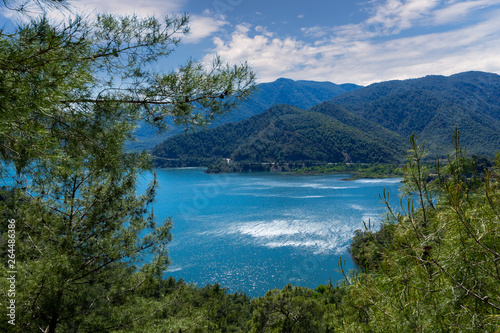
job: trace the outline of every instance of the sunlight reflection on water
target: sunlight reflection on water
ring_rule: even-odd
[[[322,175],[318,176],[265,173],[214,175],[205,174],[202,169],[172,169],[168,170],[156,170],[161,187],[158,192],[155,213],[161,219],[171,216],[174,220],[173,241],[169,247],[172,264],[167,274],[201,285],[218,282],[232,292],[243,291],[252,296],[263,295],[268,289],[281,288],[289,282],[313,288],[327,283],[330,277],[334,283],[342,278],[338,270],[339,256],[346,260],[347,269],[355,267],[347,252],[354,230],[363,228],[363,220],[378,224],[385,209],[378,196],[385,189],[391,193],[391,204],[397,205],[400,179],[341,181],[347,175]]]

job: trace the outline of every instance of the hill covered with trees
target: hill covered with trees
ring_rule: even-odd
[[[157,183],[154,177],[144,194],[137,194],[138,176],[150,168],[150,155],[125,152],[124,146],[137,122],[146,121],[159,128],[165,127],[166,119],[187,126],[195,126],[229,110],[235,100],[244,98],[254,86],[254,74],[246,64],[227,64],[215,58],[210,69],[193,59],[171,73],[152,70],[157,60],[170,54],[188,30],[188,15],[181,15],[159,18],[102,14],[80,17],[68,11],[53,15],[65,20],[50,19],[44,14],[51,10],[69,10],[65,1],[40,0],[17,1],[0,1],[0,9],[5,17],[23,15],[16,24],[4,26],[0,33],[0,241],[2,251],[0,277],[0,302],[4,310],[0,326],[0,332],[81,332],[116,331],[140,319],[148,309],[148,301],[140,297],[143,289],[164,272],[168,263],[166,246],[171,239],[169,219],[158,221],[152,211]]]
[[[329,82],[321,82],[300,80],[296,81],[290,79],[280,78],[273,82],[258,84],[250,97],[239,104],[230,112],[214,120],[210,127],[213,128],[228,123],[234,123],[251,117],[265,111],[272,106],[278,104],[288,104],[302,109],[306,109],[329,99],[342,93],[352,91],[361,87],[354,84],[336,84]],[[128,147],[135,150],[146,149],[152,149],[155,145],[160,143],[173,135],[182,133],[185,128],[172,126],[171,131],[158,134],[154,127],[150,126],[145,122],[139,124],[134,134],[136,141],[129,143]],[[170,123],[171,126],[175,124]]]
[[[456,125],[460,130],[462,143],[468,148],[468,153],[493,156],[500,146],[500,76],[492,73],[476,72],[466,72],[449,76],[449,77],[433,75],[411,80],[381,82],[331,98],[330,102],[342,106],[357,115],[374,122],[405,137],[409,137],[413,133],[426,139],[430,154],[444,156],[453,149],[451,143],[451,134]]]
[[[220,160],[212,171],[270,170],[271,167],[257,167],[262,163],[297,163],[314,164],[346,162],[371,163],[393,163],[402,159],[402,153],[407,147],[402,139],[414,133],[426,139],[429,156],[444,156],[453,150],[451,136],[456,126],[462,134],[462,142],[468,149],[467,153],[493,157],[500,145],[500,75],[478,72],[468,72],[449,76],[429,76],[418,79],[383,82],[342,93],[327,101],[301,111],[280,105],[271,108],[266,112],[237,123],[233,123],[196,133],[184,134],[170,138],[152,151],[157,166],[206,166]],[[244,169],[236,165],[226,166],[221,159],[239,162],[245,161],[249,165]],[[298,102],[305,94],[294,97]]]
[[[395,211],[389,205],[380,231],[369,229],[355,231],[351,252],[361,266],[359,271],[344,272],[346,281],[338,285],[326,283],[313,289],[288,284],[282,289],[269,290],[265,295],[251,299],[243,293],[230,294],[219,284],[198,287],[159,274],[148,275],[146,271],[120,271],[130,283],[127,287],[134,290],[114,290],[111,304],[100,307],[99,311],[87,311],[83,317],[73,315],[77,309],[69,308],[57,331],[66,332],[256,332],[405,332],[496,332],[500,327],[499,253],[500,223],[500,155],[494,164],[478,166],[478,160],[464,156],[457,139],[455,144],[456,152],[444,163],[437,163],[435,179],[429,183],[429,170],[421,163],[425,153],[412,136],[412,150],[408,153],[404,171],[404,190],[415,198],[404,202],[403,210]],[[11,193],[2,190],[0,200],[4,214],[12,214],[8,209],[17,202]],[[0,326],[5,331],[26,332],[25,328],[8,327],[4,320]],[[78,295],[78,290],[66,290],[67,297]],[[29,316],[29,320],[43,321],[37,317]],[[388,193],[383,193],[382,200],[388,199]],[[25,320],[23,315],[18,320]]]
[[[241,122],[228,124],[215,128],[194,133],[174,136],[156,147],[152,152],[157,166],[197,166],[223,159],[228,159],[235,162],[278,163],[339,163],[343,162],[362,163],[393,163],[398,161],[402,155],[403,141],[401,137],[384,128],[357,116],[331,103],[326,102],[307,110],[303,110],[287,105],[276,105],[264,112]]]
[[[352,252],[364,266],[364,271],[345,272],[345,282],[337,287],[329,283],[313,289],[289,285],[252,300],[242,293],[228,294],[219,284],[198,287],[165,276],[172,220],[158,221],[153,212],[157,182],[154,178],[142,195],[137,193],[139,176],[150,170],[150,155],[126,152],[124,146],[138,122],[146,121],[161,128],[167,118],[187,126],[202,124],[228,111],[235,101],[225,97],[245,98],[254,85],[254,73],[244,64],[230,66],[216,60],[209,71],[193,60],[172,73],[153,72],[146,66],[169,54],[179,42],[178,36],[187,31],[188,17],[182,15],[160,19],[105,15],[55,22],[26,10],[19,25],[0,31],[0,182],[0,243],[2,247],[0,278],[0,299],[4,312],[0,325],[1,332],[314,332],[494,332],[500,329],[500,156],[494,165],[479,170],[477,160],[463,155],[455,132],[454,152],[445,165],[438,163],[433,178],[422,163],[424,152],[413,137],[405,168],[405,190],[413,196],[399,213],[388,207],[383,233],[370,230],[356,232]],[[227,139],[238,141],[233,158],[275,158],[275,154],[294,161],[306,158],[370,159],[395,158],[401,136],[327,102],[309,111],[281,104],[242,123],[224,125],[247,139],[241,142],[236,135],[222,138],[219,147],[226,147]],[[41,5],[40,11],[56,8],[61,1],[1,1],[6,14]],[[214,148],[196,142],[201,155]],[[494,109],[479,114],[497,119]],[[323,141],[329,150],[307,144]],[[281,150],[269,154],[274,144]],[[170,152],[180,157],[183,150]],[[206,138],[216,138],[209,130]]]
[[[498,240],[500,236],[500,154],[494,164],[480,165],[477,159],[466,157],[458,142],[458,130],[453,153],[445,163],[436,161],[436,174],[433,181],[429,183],[429,170],[421,163],[426,154],[413,135],[404,170],[404,190],[415,197],[403,202],[402,210],[396,211],[388,205],[388,193],[383,193],[382,198],[387,205],[385,219],[379,232],[371,229],[356,230],[350,252],[362,267],[359,271],[343,272],[346,280],[341,285],[325,284],[313,289],[289,285],[280,290],[270,290],[264,296],[250,299],[238,293],[228,295],[218,285],[195,289],[170,279],[157,282],[159,293],[151,293],[146,297],[157,309],[169,304],[166,310],[158,312],[151,321],[132,326],[127,332],[139,332],[146,327],[150,330],[173,332],[180,330],[211,332],[359,332],[496,332],[500,327],[500,282],[499,265],[500,257]]]

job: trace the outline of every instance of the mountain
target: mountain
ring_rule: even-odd
[[[334,97],[328,101],[345,108],[351,112],[395,132],[404,137],[409,137],[414,131],[420,139],[426,140],[431,155],[443,155],[453,150],[451,136],[456,125],[461,133],[461,144],[467,147],[467,152],[483,155],[491,155],[500,149],[500,76],[496,74],[480,72],[465,72],[447,77],[443,76],[427,76],[423,78],[399,81],[398,80],[378,83]]]
[[[255,93],[250,96],[250,98],[243,102],[230,113],[217,119],[212,125],[211,128],[228,123],[234,123],[249,118],[266,110],[270,107],[276,104],[286,104],[305,109],[343,93],[355,90],[362,87],[354,84],[342,84],[338,85],[330,82],[300,81],[296,81],[289,79],[281,78],[273,82],[259,84]],[[162,142],[169,137],[182,132],[183,128],[176,128],[169,132],[164,134],[158,135],[154,129],[145,123],[141,123],[135,134],[138,141],[130,144],[128,148],[137,150],[144,149],[151,149],[157,144]]]
[[[297,107],[301,109],[306,109],[329,99],[340,94],[361,88],[361,86],[350,84],[341,84],[339,85],[329,82],[303,81],[305,80],[296,81],[284,78],[280,78],[273,82],[260,84],[257,87],[257,91],[252,96],[233,112],[213,124],[217,126],[224,123],[235,122],[249,118],[266,110],[272,106],[278,104],[286,104]]]
[[[349,162],[371,163],[384,162],[396,162],[401,158],[405,139],[400,136],[329,102],[325,102],[307,110],[284,104],[275,105],[264,112],[237,123],[229,123],[215,128],[194,133],[177,135],[156,146],[152,152],[157,166],[186,166],[205,165],[218,159],[228,159],[238,162],[279,163],[283,162],[292,163],[322,162],[326,163]]]
[[[408,137],[415,132],[420,140],[424,140],[431,156],[444,156],[453,150],[452,136],[456,126],[460,131],[461,144],[467,147],[468,154],[493,155],[500,149],[500,75],[478,72],[468,72],[447,76],[428,76],[424,78],[383,82],[345,92],[305,110],[282,103],[245,120],[192,134],[172,137],[153,150],[158,166],[205,165],[222,158],[238,161],[251,161],[260,163],[293,162],[393,162],[398,160],[403,150],[407,148]],[[308,89],[319,89],[316,96],[323,97],[325,92],[309,81],[295,81],[281,79],[267,85],[249,104],[248,112],[258,109],[266,99],[276,101],[286,98],[294,100],[296,104],[311,105],[303,100],[314,93]],[[302,94],[286,96],[284,92],[293,90]],[[248,113],[234,117],[247,117]]]

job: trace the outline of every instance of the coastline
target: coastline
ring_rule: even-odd
[[[363,164],[359,163],[355,164],[340,163],[311,166],[305,166],[301,163],[291,164],[293,163],[236,163],[217,163],[206,166],[172,167],[154,167],[158,169],[188,169],[205,168],[205,173],[212,174],[230,174],[263,172],[268,173],[289,173],[301,175],[349,174],[350,177],[341,179],[344,181],[351,181],[361,179],[376,179],[399,178],[403,177],[402,167],[394,164]]]

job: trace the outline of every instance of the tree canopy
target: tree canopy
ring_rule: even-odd
[[[432,173],[423,162],[425,150],[413,136],[404,171],[404,188],[409,196],[402,203],[399,213],[389,206],[382,231],[357,231],[351,251],[363,266],[360,270],[351,272],[342,286],[322,285],[314,290],[289,285],[252,300],[240,293],[230,295],[218,284],[200,288],[162,276],[168,262],[167,245],[171,238],[172,220],[157,221],[153,207],[157,183],[154,177],[144,194],[136,194],[137,179],[150,167],[150,156],[144,153],[127,153],[123,148],[137,122],[147,120],[161,130],[170,116],[177,125],[201,126],[249,94],[254,84],[254,76],[246,64],[228,66],[216,58],[210,69],[193,60],[170,74],[154,71],[150,65],[175,49],[188,26],[188,16],[175,16],[162,19],[98,15],[93,19],[74,17],[63,22],[53,22],[43,11],[60,10],[56,0],[3,1],[2,10],[21,12],[27,19],[12,31],[0,31],[0,243],[4,252],[1,258],[0,283],[1,304],[4,312],[0,325],[1,332],[302,332],[310,330],[316,332],[498,332],[500,313],[500,154],[494,163],[467,157],[459,143],[459,131],[455,132],[454,152],[444,164],[438,161]],[[40,15],[29,12],[30,4],[43,9]],[[380,198],[388,204],[388,193],[383,193]]]
[[[3,239],[7,240],[7,220],[15,220],[15,249],[16,292],[14,297],[16,308],[15,326],[1,322],[2,332],[11,329],[21,332],[93,331],[116,329],[146,317],[156,310],[143,306],[132,312],[136,300],[135,296],[154,277],[161,276],[168,262],[166,245],[170,239],[171,221],[156,221],[153,205],[157,183],[154,178],[145,193],[138,195],[136,189],[138,175],[151,167],[147,153],[127,153],[122,149],[138,122],[145,120],[162,130],[166,129],[168,117],[176,124],[191,127],[203,126],[217,115],[228,112],[232,106],[250,93],[254,84],[254,75],[246,64],[229,65],[216,58],[209,68],[193,59],[175,71],[164,73],[153,70],[153,64],[170,53],[180,44],[182,36],[190,31],[188,14],[160,18],[101,14],[89,19],[74,15],[60,22],[48,18],[49,11],[60,10],[59,1],[34,1],[3,1],[2,10],[22,13],[24,21],[11,31],[0,31],[0,175],[2,183],[0,198]],[[28,10],[33,5],[43,9],[37,14]],[[6,283],[7,270],[2,270],[2,283]]]

